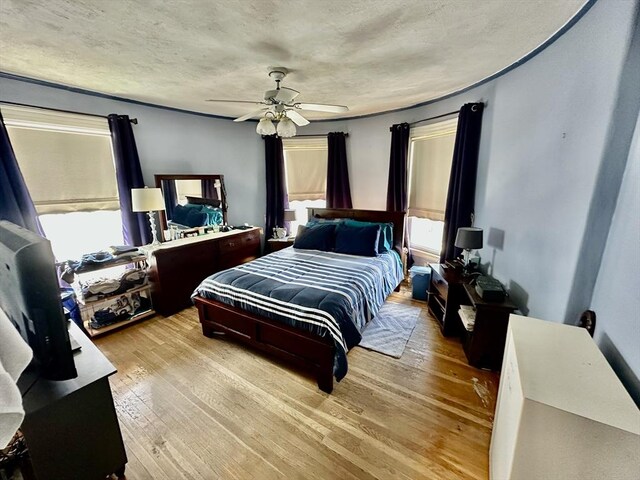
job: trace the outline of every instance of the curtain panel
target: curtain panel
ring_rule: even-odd
[[[440,259],[441,263],[455,258],[461,253],[461,249],[455,247],[454,244],[458,228],[471,226],[474,209],[477,171],[483,109],[484,103],[472,103],[463,105],[460,110],[449,183],[444,223],[443,245]]]
[[[407,193],[408,160],[408,155],[410,132],[410,127],[408,123],[394,124],[390,129],[392,134],[387,193],[387,211],[406,211],[408,202]]]
[[[267,238],[271,237],[273,230],[276,226],[284,227],[284,211],[288,204],[286,196],[284,160],[282,139],[274,134],[269,136],[263,136],[265,144],[266,198],[265,234]]]
[[[0,219],[9,221],[22,227],[30,230],[44,237],[44,234],[35,207],[21,172],[1,113],[0,114]]]
[[[123,238],[127,245],[141,246],[152,242],[149,221],[144,213],[132,211],[131,189],[145,187],[135,140],[129,117],[125,115],[109,114],[108,119],[111,135],[116,171],[116,175],[122,219]]]
[[[327,177],[326,188],[326,202],[327,208],[352,208],[352,203],[346,151],[346,135],[342,132],[330,132],[327,137],[328,147]]]

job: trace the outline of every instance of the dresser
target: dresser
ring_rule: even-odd
[[[155,311],[164,316],[169,316],[191,305],[191,295],[200,282],[208,276],[219,271],[256,259],[260,256],[262,228],[254,227],[246,230],[235,230],[228,232],[213,233],[201,236],[167,242],[149,252],[151,295]]]

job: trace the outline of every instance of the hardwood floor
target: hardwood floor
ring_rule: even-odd
[[[313,377],[229,340],[203,337],[194,307],[168,318],[157,317],[95,341],[119,371],[110,379],[128,456],[127,479],[281,479],[488,479],[488,450],[499,376],[468,366],[459,341],[442,337],[434,319],[428,316],[425,303],[412,301],[408,292],[394,293],[388,300],[422,307],[420,318],[401,359],[395,359],[357,347],[349,353],[349,372],[329,396],[318,389]]]

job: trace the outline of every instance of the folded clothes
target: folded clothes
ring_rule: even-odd
[[[106,296],[124,293],[145,284],[147,279],[147,275],[145,269],[133,268],[124,271],[116,278],[96,278],[79,282],[76,291],[77,295],[83,300],[88,301],[99,299]]]

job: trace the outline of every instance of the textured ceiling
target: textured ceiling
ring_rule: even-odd
[[[206,103],[206,98],[261,100],[263,91],[274,87],[266,72],[269,65],[283,65],[292,71],[282,84],[303,92],[296,101],[349,105],[349,114],[307,114],[311,119],[362,115],[406,107],[445,95],[480,81],[521,58],[549,38],[579,11],[585,0],[348,0],[223,0],[0,0],[0,67],[2,71],[151,103],[226,116],[237,116],[249,112],[252,107]]]

